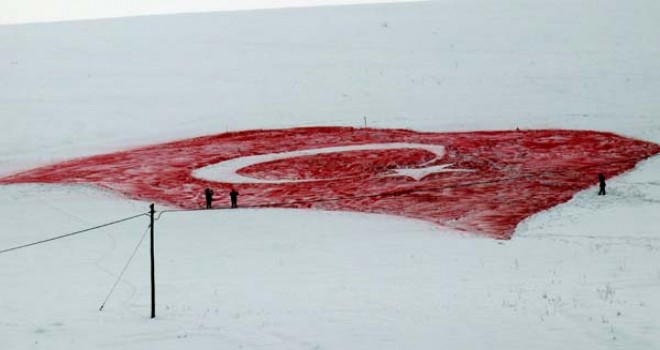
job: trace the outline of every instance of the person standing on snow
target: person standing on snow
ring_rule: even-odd
[[[598,176],[600,189],[598,193],[598,195],[606,195],[605,186],[606,188],[605,178],[603,174],[599,172]]]
[[[213,194],[214,194],[213,190],[207,187],[204,191],[204,193],[206,204],[206,209],[212,209]]]
[[[237,208],[237,198],[239,194],[236,190],[237,189],[232,188],[232,189],[229,195],[230,195],[231,203],[231,208]]]

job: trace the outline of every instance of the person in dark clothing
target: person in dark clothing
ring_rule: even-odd
[[[231,208],[237,208],[237,198],[239,194],[233,187],[230,193],[231,204]]]
[[[214,192],[210,188],[206,188],[204,191],[205,198],[206,204],[206,209],[211,209],[212,207],[213,196]]]
[[[603,174],[601,172],[598,176],[600,189],[598,193],[598,195],[606,195],[605,186],[606,188],[605,178]]]

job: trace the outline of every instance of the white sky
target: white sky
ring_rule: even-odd
[[[157,14],[240,10],[266,8],[294,7],[356,4],[367,3],[402,2],[411,0],[0,0],[0,25],[9,24],[55,21],[115,17]]]

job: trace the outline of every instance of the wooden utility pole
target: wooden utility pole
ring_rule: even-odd
[[[154,229],[155,205],[151,203],[150,208],[150,249],[151,271],[151,318],[155,318],[155,276],[154,245]]]

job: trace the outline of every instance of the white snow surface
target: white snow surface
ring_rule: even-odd
[[[103,311],[97,310],[149,223],[146,217],[69,238],[0,255],[0,349],[558,349],[656,349],[660,343],[660,235],[657,224],[660,203],[659,156],[608,182],[608,196],[595,196],[596,188],[579,193],[570,201],[521,222],[512,240],[500,241],[445,230],[427,222],[383,215],[297,210],[229,210],[164,213],[156,223],[157,319],[149,320],[148,244],[144,243]],[[0,27],[0,175],[56,161],[154,143],[233,130],[320,125],[361,125],[365,116],[370,126],[436,131],[530,128],[572,128],[608,131],[660,143],[660,45],[660,2],[644,0],[618,1],[448,1],[184,15]],[[148,203],[129,200],[90,186],[13,185],[0,187],[0,250],[147,211]]]
[[[259,9],[351,5],[371,3],[405,2],[412,1],[426,1],[424,0],[188,0],[184,1],[176,0],[116,0],[112,1],[102,0],[62,0],[46,2],[42,0],[23,0],[19,1],[7,0],[0,0],[0,24],[14,24],[92,19],[165,14],[209,12],[214,11],[238,11]]]

